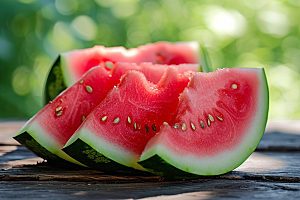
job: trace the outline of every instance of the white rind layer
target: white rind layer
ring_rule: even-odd
[[[249,127],[250,127],[245,136],[238,146],[232,150],[221,153],[215,156],[202,157],[198,157],[195,155],[187,155],[181,156],[168,149],[164,143],[166,141],[163,134],[159,134],[159,140],[151,146],[146,146],[145,150],[141,156],[139,162],[146,160],[157,154],[167,162],[172,165],[184,171],[199,175],[216,175],[225,173],[230,171],[236,168],[242,164],[252,153],[258,145],[264,133],[267,120],[268,112],[269,99],[267,82],[264,71],[263,69],[249,69],[252,70],[256,70],[259,75],[260,85],[258,97],[259,98],[258,102],[256,115],[252,118],[254,119]],[[150,141],[148,144],[152,143]]]
[[[139,159],[139,155],[132,153],[127,150],[126,150],[119,146],[116,146],[115,144],[105,140],[97,136],[97,134],[90,131],[89,129],[82,126],[73,135],[69,140],[64,147],[65,148],[73,143],[78,139],[80,139],[89,145],[97,151],[105,156],[110,159],[116,162],[129,167],[140,170],[147,171],[146,169],[145,169],[137,163],[138,159]]]
[[[50,137],[48,133],[44,131],[44,129],[35,121],[37,120],[33,120],[33,119],[35,116],[29,120],[15,136],[16,136],[20,135],[26,131],[29,134],[42,146],[52,153],[63,159],[78,165],[85,166],[71,157],[61,150],[62,148],[62,146],[57,143],[52,137]]]
[[[62,53],[60,56],[60,64],[62,69],[63,77],[65,83],[67,87],[71,86],[72,84],[76,82],[74,71],[70,69],[70,65],[72,65],[68,62],[70,62],[69,56],[71,55],[70,52],[65,52],[67,53]]]

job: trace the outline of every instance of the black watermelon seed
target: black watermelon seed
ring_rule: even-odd
[[[145,132],[149,132],[149,127],[146,123],[145,128]]]
[[[154,124],[152,124],[152,127],[153,131],[156,131],[156,125]]]

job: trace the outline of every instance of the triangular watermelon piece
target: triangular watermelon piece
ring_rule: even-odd
[[[203,49],[199,43],[194,41],[195,42],[179,42],[175,43],[165,42],[160,42],[144,45],[137,48],[128,49],[128,50],[123,47],[112,47],[106,48],[103,46],[96,46],[92,48],[80,50],[75,50],[64,53],[60,55],[50,70],[45,87],[45,101],[46,103],[56,97],[61,91],[70,86],[75,82],[88,70],[93,67],[98,65],[109,68],[116,62],[122,62],[135,63],[139,64],[143,62],[149,62],[153,64],[166,64],[171,65],[186,64],[199,64],[198,66],[194,65],[194,71],[202,71],[207,72],[211,71],[208,60]]]
[[[177,69],[173,67],[169,67],[165,74],[161,79],[157,85],[147,81],[146,77],[142,73],[135,71],[128,72],[122,79],[118,87],[115,87],[108,95],[92,112],[67,143],[63,150],[69,155],[77,160],[90,167],[106,172],[130,172],[132,168],[144,170],[137,162],[148,141],[160,130],[160,126],[165,122],[169,122],[177,107],[179,94],[182,92],[189,82],[189,73],[179,74]]]
[[[196,175],[218,175],[231,171],[240,165],[248,158],[258,145],[263,135],[267,121],[268,111],[268,88],[264,70],[260,69],[233,68],[218,70],[212,73],[194,73],[192,78],[189,84],[180,96],[180,102],[177,110],[169,125],[163,125],[160,131],[148,143],[138,163],[153,173],[162,176],[174,178],[195,178]]]
[[[149,74],[149,81],[157,82],[168,68],[168,66],[162,65],[153,65],[148,63],[144,63],[140,65],[124,63],[116,63],[110,71],[100,66],[90,69],[78,82],[74,84],[62,93],[45,107],[26,123],[18,133],[13,137],[19,142],[37,155],[47,160],[54,160],[58,163],[63,163],[63,159],[78,164],[78,162],[67,155],[61,150],[68,140],[89,114],[107,95],[110,90],[119,83],[121,76],[128,70],[133,69],[143,72],[147,77]],[[193,68],[197,65],[177,65],[176,67],[183,71]]]

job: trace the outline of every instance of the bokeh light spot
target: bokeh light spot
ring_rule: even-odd
[[[143,44],[148,43],[151,41],[150,37],[148,33],[143,31],[137,31],[130,33],[128,36],[129,39],[132,44],[133,42],[133,45],[139,45]]]
[[[259,29],[263,32],[267,34],[269,34],[275,37],[282,37],[288,34],[290,30],[290,22],[288,18],[285,14],[279,12],[269,11],[262,11],[258,13],[257,24]]]
[[[116,16],[118,18],[126,18],[132,15],[136,12],[137,8],[137,4],[136,3],[126,2],[120,2],[116,4],[112,7],[112,11],[115,17]]]
[[[13,72],[12,83],[13,90],[19,95],[24,95],[28,94],[31,90],[31,86],[30,82],[31,72],[28,68],[24,66],[20,66]]]
[[[64,15],[70,15],[75,12],[78,6],[78,4],[77,0],[56,0],[55,3],[56,9],[57,7],[58,12]]]
[[[234,37],[238,37],[243,36],[247,28],[247,22],[244,16],[238,12],[239,11],[233,10],[229,11],[218,6],[209,6],[206,10],[204,14],[205,18],[204,17],[205,22],[210,29],[214,32],[219,35],[229,35]]]
[[[97,33],[97,28],[95,23],[93,19],[88,16],[84,15],[81,15],[74,19],[71,25],[72,27],[78,35],[80,37],[83,39],[88,41],[94,39]]]
[[[56,40],[59,46],[61,46],[65,48],[72,46],[72,45],[74,42],[73,38],[69,29],[67,25],[63,22],[58,22],[54,25],[53,29],[53,33],[54,37]]]

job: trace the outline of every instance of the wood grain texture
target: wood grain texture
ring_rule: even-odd
[[[59,181],[47,182],[36,181],[28,182],[9,182],[3,181],[0,185],[0,199],[4,199],[8,198],[13,199],[30,199],[34,200],[39,199],[53,199],[57,200],[82,199],[128,199],[155,200],[188,200],[211,199],[245,199],[249,200],[258,199],[299,199],[300,195],[300,188],[299,184],[295,183],[267,182],[248,180],[241,181],[239,180],[210,180],[212,181],[200,182],[193,182],[183,183],[179,182],[173,183],[140,183],[118,184],[109,184],[70,182]]]
[[[36,181],[40,180],[45,181],[71,181],[86,182],[93,181],[107,183],[120,183],[145,182],[170,181],[172,180],[164,179],[158,176],[135,176],[113,175],[106,174],[99,171],[74,166],[73,168],[56,165],[52,163],[43,162],[40,158],[33,156],[28,150],[19,145],[17,149],[0,157],[0,166],[2,170],[1,173],[0,180],[11,181],[21,181],[25,180],[30,181]],[[245,179],[252,180],[282,180],[280,181],[300,182],[300,175],[299,171],[300,161],[300,152],[255,152],[238,168],[224,175],[211,177],[203,177],[203,179],[212,179],[245,180]]]
[[[223,175],[206,177],[194,180],[172,180],[157,176],[132,176],[105,174],[99,171],[78,167],[72,167],[60,166],[54,163],[49,163],[36,156],[24,147],[17,144],[11,137],[20,129],[24,122],[0,122],[0,199],[53,199],[57,200],[80,199],[141,199],[145,200],[180,199],[190,200],[203,199],[233,199],[237,198],[248,199],[295,199],[300,199],[300,152],[299,148],[300,140],[300,125],[298,121],[273,121],[269,122],[264,136],[256,151],[247,159],[245,163],[233,171]]]
[[[22,127],[25,123],[25,121],[0,121],[0,145],[20,145],[17,141],[12,138]]]

